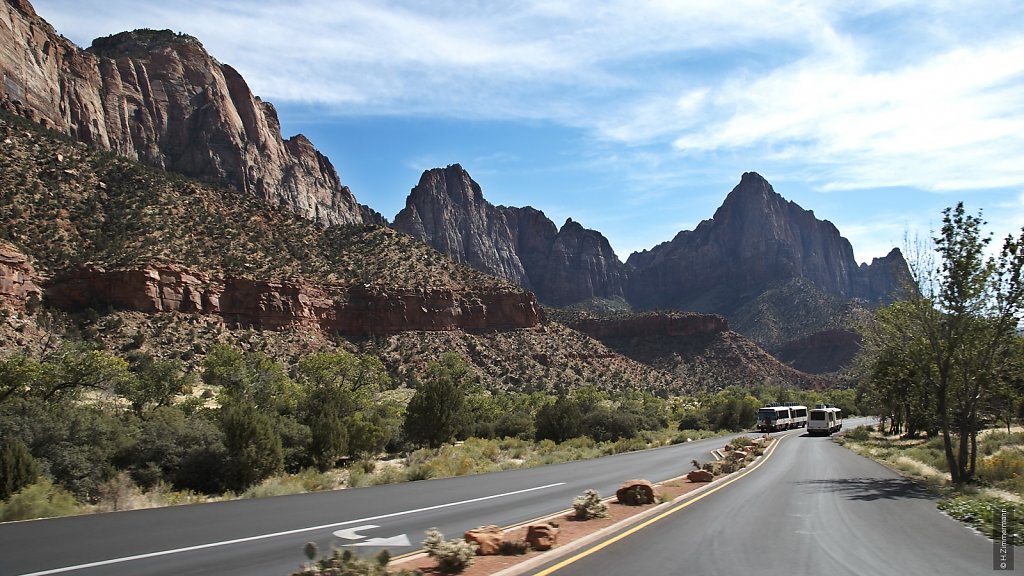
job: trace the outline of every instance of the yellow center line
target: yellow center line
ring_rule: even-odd
[[[762,465],[774,452],[776,448],[789,434],[778,438],[765,453],[760,461],[735,477],[726,481],[721,484],[666,511],[625,531],[594,546],[583,551],[533,575],[534,576],[547,576],[567,566],[633,534],[655,523],[716,492],[751,473]]]

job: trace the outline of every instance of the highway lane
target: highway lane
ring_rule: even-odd
[[[764,465],[727,486],[602,549],[559,568],[539,568],[534,574],[563,576],[634,573],[648,576],[688,574],[731,576],[739,574],[778,575],[846,575],[891,574],[903,576],[966,576],[992,573],[992,542],[937,510],[934,495],[872,460],[858,456],[826,438],[793,433],[784,438]]]
[[[154,576],[176,574],[258,575],[281,576],[294,570],[304,561],[302,546],[312,540],[325,552],[342,544],[371,544],[374,538],[392,539],[386,547],[395,554],[417,549],[429,527],[437,527],[450,538],[480,524],[512,525],[568,508],[574,497],[591,487],[608,496],[627,478],[641,477],[658,482],[690,471],[692,459],[707,460],[710,450],[723,446],[731,436],[590,460],[490,474],[329,492],[0,524],[0,575],[42,574]],[[379,546],[357,546],[356,551],[375,553]],[[339,530],[353,530],[345,539],[333,534]]]

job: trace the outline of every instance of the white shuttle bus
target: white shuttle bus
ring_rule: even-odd
[[[767,406],[759,409],[757,415],[757,427],[758,431],[767,432],[790,429],[792,422],[790,408],[785,406]]]
[[[808,434],[813,435],[829,435],[842,429],[842,413],[841,409],[828,405],[819,405],[815,408],[810,410],[808,415],[807,428]]]
[[[791,428],[806,428],[808,419],[808,407],[794,403],[787,403],[786,406],[790,409],[791,417]]]

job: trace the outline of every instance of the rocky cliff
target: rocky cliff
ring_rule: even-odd
[[[472,332],[534,327],[540,324],[540,309],[532,294],[518,290],[498,288],[468,291],[445,288],[393,288],[376,286],[302,282],[273,282],[237,277],[221,278],[172,266],[152,266],[140,269],[114,270],[83,268],[60,275],[45,285],[46,302],[54,307],[75,311],[89,306],[150,313],[177,312],[220,316],[230,326],[275,330],[290,328],[318,328],[328,334],[359,335],[378,335],[412,331],[442,331],[461,330]]]
[[[394,219],[395,228],[415,236],[456,260],[534,291],[541,302],[557,306],[568,305],[594,298],[622,298],[625,268],[615,255],[606,239],[598,232],[586,229],[570,219],[559,229],[541,212],[530,207],[518,208],[495,206],[484,199],[480,187],[459,164],[424,172],[417,186],[411,190],[405,207]]]
[[[0,308],[7,308],[17,310],[25,310],[31,301],[40,302],[42,297],[42,292],[36,282],[38,279],[33,268],[24,254],[11,245],[5,242],[0,242]]]
[[[425,171],[407,198],[406,207],[394,218],[394,227],[423,241],[456,261],[507,280],[529,289],[531,285],[514,246],[514,241],[504,214],[483,198],[481,188],[459,164],[445,168]]]
[[[333,165],[301,134],[284,141],[274,107],[253,94],[239,72],[209,56],[198,39],[169,31],[137,30],[95,40],[90,48],[84,51],[59,34],[37,14],[27,0],[4,0],[0,5],[0,70],[3,76],[0,99],[6,107],[92,145],[159,168],[250,193],[307,218],[326,224],[383,223],[383,217],[357,202],[349,189],[341,184]]]
[[[908,269],[899,250],[895,249],[885,258],[877,259],[870,265],[858,266],[851,245],[830,222],[816,219],[812,212],[782,198],[763,177],[748,171],[711,219],[700,223],[695,230],[680,232],[673,240],[646,251],[632,254],[626,262],[634,269],[627,295],[630,302],[642,308],[671,308],[729,314],[746,300],[795,278],[805,279],[830,294],[849,299],[859,299],[874,303],[888,299],[900,286],[901,274]]]

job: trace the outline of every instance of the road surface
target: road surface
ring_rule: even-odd
[[[418,549],[426,530],[436,526],[448,537],[457,537],[470,528],[484,524],[513,525],[571,507],[572,499],[590,487],[610,496],[625,479],[645,478],[655,482],[678,476],[692,469],[691,459],[707,460],[711,449],[723,447],[729,436],[609,457],[507,472],[329,492],[0,524],[0,576],[58,574],[77,576],[152,576],[193,574],[286,576],[306,561],[302,551],[305,542],[315,541],[323,554],[342,544],[372,554],[384,546],[395,555]]]
[[[732,576],[747,574],[762,576],[828,575],[961,576],[992,574],[992,541],[936,510],[936,498],[926,490],[877,463],[845,449],[826,438],[793,433],[784,438],[763,465],[709,495],[676,510],[661,519],[594,552],[585,551],[532,572],[537,575],[576,576],[610,574]]]

